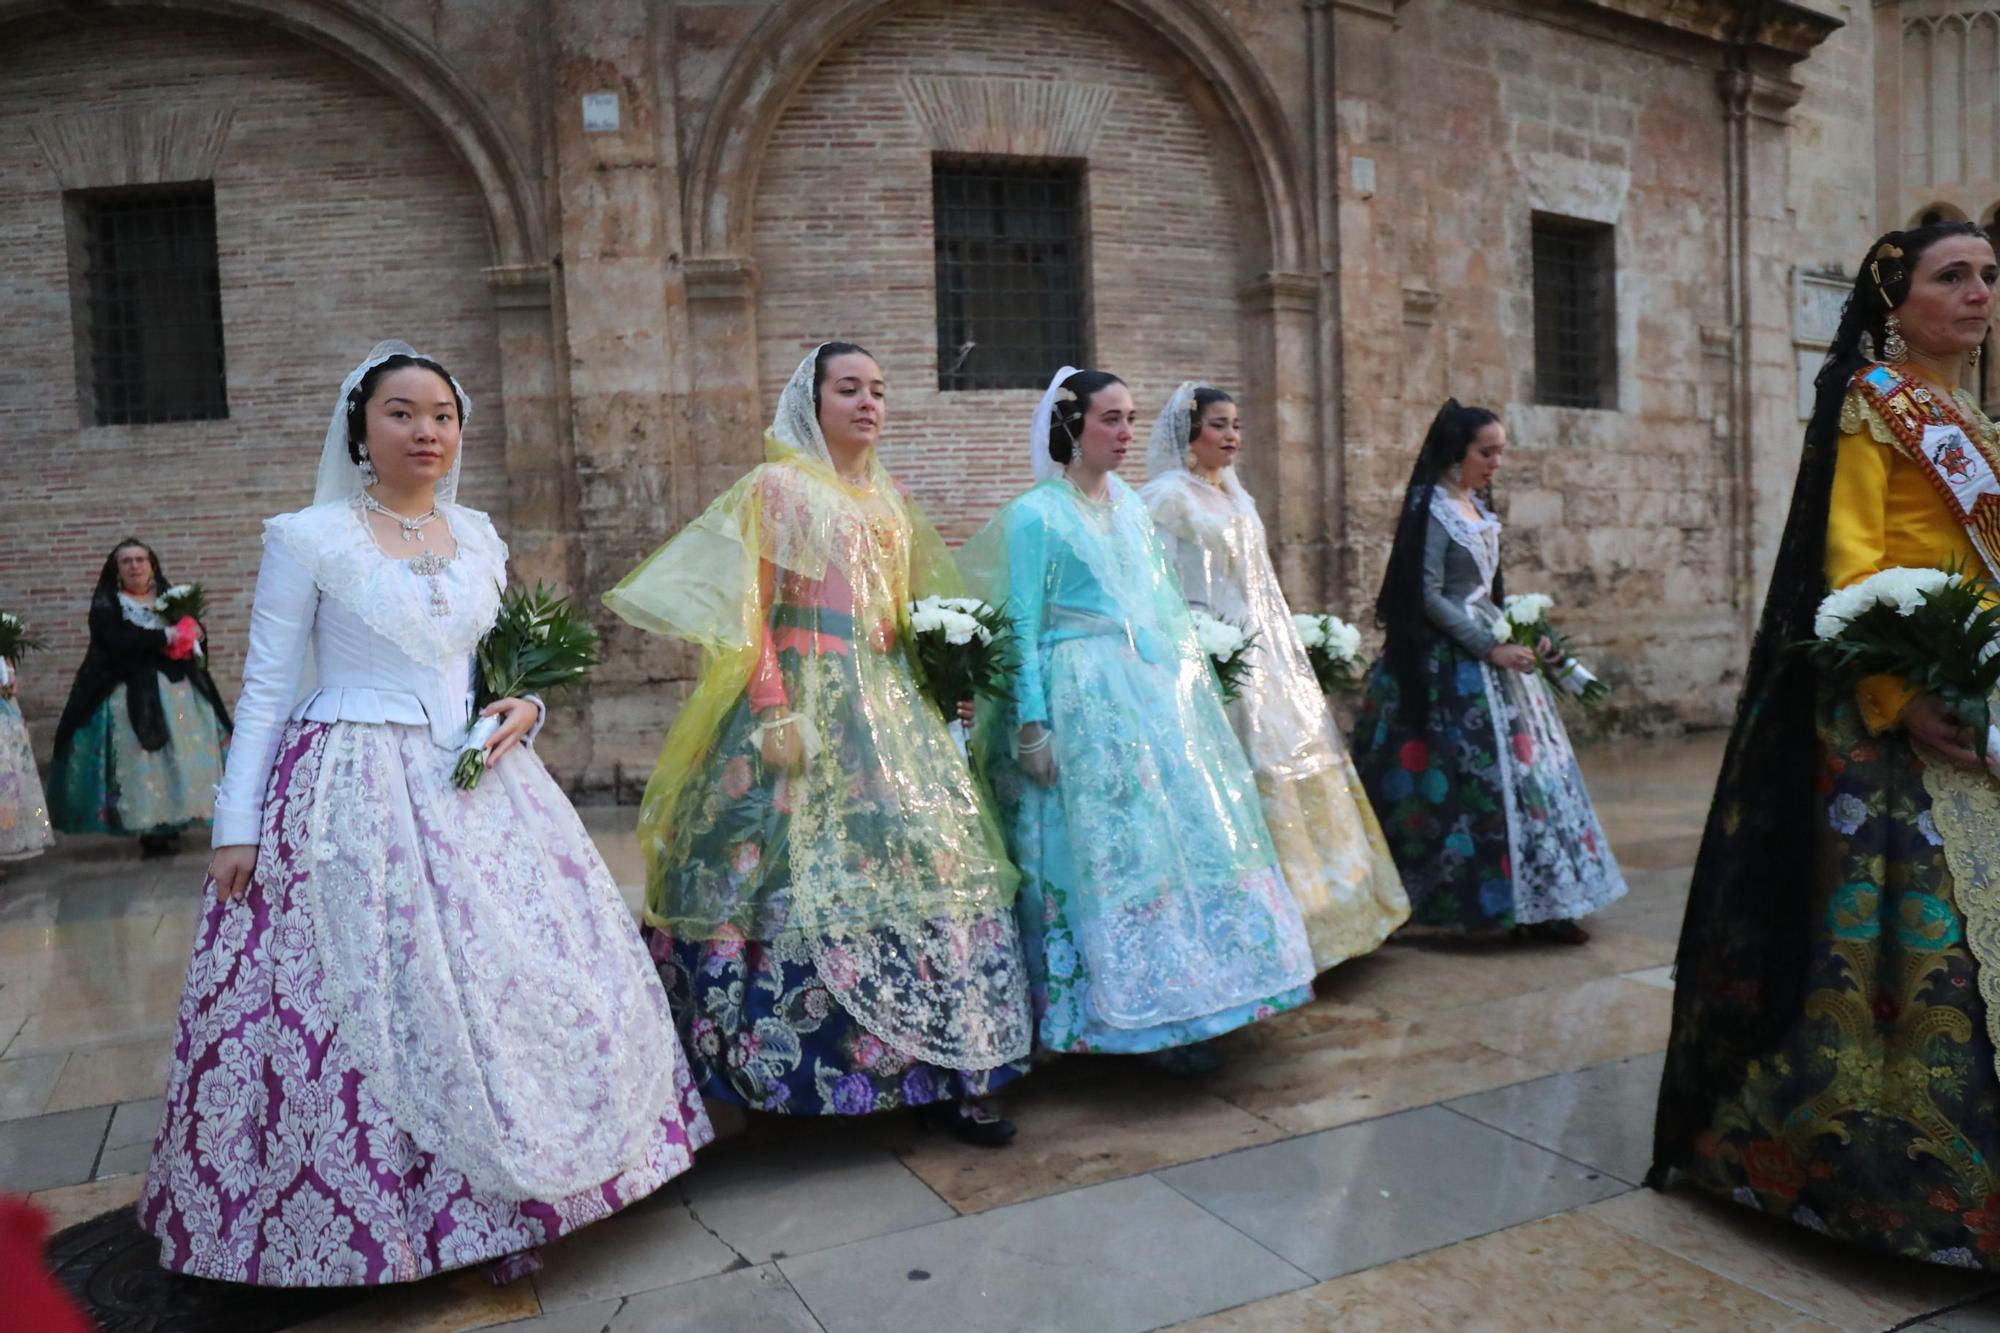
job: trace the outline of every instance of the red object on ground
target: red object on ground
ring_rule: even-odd
[[[92,1328],[45,1266],[43,1252],[48,1219],[42,1211],[24,1199],[0,1195],[0,1293],[4,1293],[8,1327],[38,1333],[90,1333]]]

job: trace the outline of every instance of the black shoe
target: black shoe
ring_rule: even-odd
[[[1004,1147],[1016,1134],[1017,1130],[1013,1123],[999,1116],[976,1100],[932,1102],[918,1108],[919,1122],[929,1128],[950,1133],[968,1145],[992,1148]]]
[[[1215,1074],[1222,1066],[1222,1057],[1205,1041],[1142,1054],[1140,1058],[1152,1065],[1178,1077],[1199,1078]]]
[[[177,855],[180,850],[181,839],[178,832],[140,835],[140,843],[142,858],[148,858]]]
[[[1573,920],[1567,918],[1514,926],[1513,933],[1516,939],[1531,939],[1539,942],[1569,945],[1584,945],[1590,940],[1590,933]]]

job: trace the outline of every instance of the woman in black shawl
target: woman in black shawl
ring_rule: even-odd
[[[1575,920],[1625,893],[1625,883],[1589,799],[1567,734],[1531,650],[1500,638],[1493,629],[1501,608],[1500,522],[1490,507],[1490,486],[1506,448],[1506,428],[1492,412],[1451,400],[1435,416],[1413,468],[1375,613],[1386,639],[1358,710],[1352,754],[1411,899],[1411,924],[1469,930],[1507,928],[1546,941],[1579,945],[1589,938]]]
[[[2000,785],[1981,768],[1970,731],[1939,702],[1886,675],[1852,685],[1826,678],[1798,646],[1811,639],[1822,595],[1885,569],[1960,565],[1991,577],[1991,563],[1948,507],[1936,468],[1990,470],[2000,437],[1958,381],[1986,335],[2000,269],[1986,235],[1973,224],[1945,223],[1886,234],[1864,257],[1817,385],[1793,499],[1693,879],[1678,953],[1674,1021],[1659,1104],[1652,1185],[1677,1178],[1821,1232],[1884,1251],[1965,1267],[2000,1270],[2000,1087],[1992,1035],[2000,955]],[[1968,452],[1929,449],[1960,431]]]
[[[142,542],[127,538],[108,555],[93,594],[89,615],[90,644],[58,724],[49,782],[52,823],[61,831],[138,835],[145,855],[166,854],[177,849],[180,828],[210,821],[230,725],[229,715],[206,669],[206,637],[198,625],[169,625],[159,613],[158,598],[169,589],[156,554]]]

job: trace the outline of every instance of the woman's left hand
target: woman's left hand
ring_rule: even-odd
[[[540,709],[534,702],[518,698],[502,698],[481,709],[480,717],[500,716],[502,720],[499,728],[485,744],[486,762],[489,768],[525,738],[539,719]]]
[[[968,699],[958,702],[956,713],[957,720],[969,726],[973,723],[975,716],[975,701]]]
[[[1563,660],[1563,654],[1550,637],[1544,634],[1538,639],[1536,647],[1537,656],[1542,663],[1550,667],[1560,666]]]

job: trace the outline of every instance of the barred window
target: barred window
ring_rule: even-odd
[[[71,192],[65,200],[71,235],[80,386],[85,424],[110,425],[226,418],[227,406],[215,209],[212,183],[203,182],[137,189]]]
[[[1615,230],[1610,226],[1537,214],[1532,220],[1535,392],[1537,403],[1580,408],[1615,408],[1617,393],[1617,329],[1615,299]]]
[[[1086,364],[1087,299],[1083,226],[1083,177],[1081,165],[939,158],[933,168],[939,383],[940,390],[1042,388],[1050,371],[1063,364]]]

